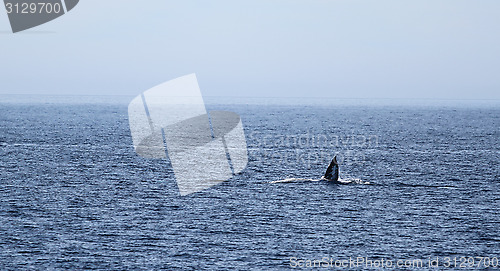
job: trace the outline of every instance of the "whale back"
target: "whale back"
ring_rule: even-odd
[[[324,176],[324,178],[329,180],[332,181],[337,181],[339,177],[339,166],[336,159],[336,156],[335,156],[330,163],[328,167]]]

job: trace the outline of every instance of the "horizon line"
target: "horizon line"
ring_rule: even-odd
[[[442,98],[420,97],[408,97],[404,98],[398,97],[342,97],[320,96],[230,96],[208,95],[201,95],[205,98],[217,98],[256,99],[331,99],[354,100],[423,100],[432,100],[455,101],[500,101],[500,98]],[[6,93],[0,93],[0,96],[39,96],[46,97],[50,96],[55,97],[120,97],[135,97],[134,94],[48,94],[46,93],[40,94],[18,93],[20,94]]]

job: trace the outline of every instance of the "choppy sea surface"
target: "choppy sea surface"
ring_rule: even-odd
[[[381,269],[437,270],[428,261],[438,259],[439,269],[500,269],[494,259],[500,258],[500,105],[383,105],[355,103],[330,105],[262,103],[244,104],[209,104],[206,109],[234,111],[241,116],[248,146],[249,163],[242,173],[212,188],[186,196],[179,195],[169,160],[140,158],[134,151],[128,122],[127,101],[101,102],[65,99],[55,102],[47,101],[0,101],[0,269],[67,270],[87,269],[104,270],[152,269],[181,270],[285,270],[313,263],[336,270]],[[320,179],[333,155],[339,158],[341,179],[361,179],[346,186],[314,181],[272,182],[289,178]],[[396,267],[398,260],[422,260],[423,266]],[[372,261],[372,265],[340,266],[351,259]],[[470,264],[470,257],[488,257],[488,268],[476,258],[472,266],[459,266],[465,260]]]

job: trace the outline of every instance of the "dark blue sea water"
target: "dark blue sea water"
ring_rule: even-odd
[[[156,269],[177,270],[286,270],[299,263],[326,258],[335,262],[360,257],[374,261],[393,261],[392,269],[428,270],[428,259],[438,259],[440,268],[444,268],[446,256],[460,264],[460,257],[500,257],[500,106],[391,106],[363,105],[350,106],[278,105],[208,105],[209,110],[231,110],[241,115],[246,135],[250,163],[244,171],[228,181],[201,192],[181,197],[178,192],[169,160],[141,158],[135,154],[129,129],[126,103],[6,102],[0,104],[0,270],[27,269],[39,270],[54,269],[147,270]],[[361,180],[370,184],[339,185],[309,181],[269,184],[273,181],[289,178],[320,178],[334,154],[339,156],[341,177]],[[395,268],[397,260],[422,259],[424,267]],[[360,266],[330,268],[335,270],[378,269],[382,266]]]

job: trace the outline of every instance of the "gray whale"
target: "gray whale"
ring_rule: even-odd
[[[330,163],[323,177],[321,178],[324,180],[336,182],[338,182],[339,178],[339,165],[336,159],[336,156],[334,156],[334,157]]]

